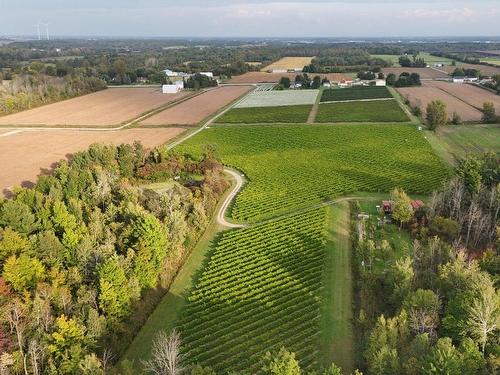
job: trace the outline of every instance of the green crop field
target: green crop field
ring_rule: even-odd
[[[393,97],[387,88],[388,87],[382,87],[371,86],[367,87],[356,87],[340,89],[332,89],[324,90],[321,98],[321,102],[340,101],[355,100],[372,99],[376,99],[391,98]]]
[[[217,119],[217,123],[245,123],[249,124],[254,123],[303,123],[307,122],[308,117],[313,105],[298,105],[296,106],[261,107],[257,108],[234,108],[230,110],[222,116]]]
[[[224,233],[215,248],[189,299],[179,326],[183,341],[185,353],[190,362],[210,366],[219,373],[244,371],[248,373],[257,373],[260,369],[261,360],[266,351],[278,350],[282,346],[296,353],[304,368],[316,367],[320,320],[320,300],[325,258],[326,209],[319,209],[248,228]]]
[[[204,145],[213,144],[225,164],[240,168],[246,175],[250,182],[237,197],[232,209],[232,217],[236,220],[255,221],[357,191],[386,192],[398,185],[411,193],[428,193],[439,187],[447,173],[447,169],[415,126],[390,124],[354,125],[294,125],[272,126],[217,126],[203,131],[179,147],[179,151],[199,154]]]
[[[375,101],[361,101],[333,103],[326,103],[319,106],[315,121],[319,123],[346,122],[402,122],[409,121],[408,117],[395,100],[379,100]]]

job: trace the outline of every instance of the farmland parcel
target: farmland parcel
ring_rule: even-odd
[[[448,73],[444,72],[431,68],[383,68],[382,70],[385,75],[394,74],[398,77],[401,73],[405,72],[412,73],[418,73],[420,76],[420,78],[426,80],[426,79],[449,78]]]
[[[186,125],[194,125],[199,123],[211,115],[240,97],[252,88],[249,86],[228,86],[211,90],[159,113],[141,122],[141,124],[148,125],[169,125],[173,124]]]
[[[397,90],[404,98],[408,99],[413,107],[418,107],[422,110],[424,118],[427,105],[434,100],[440,100],[447,104],[447,113],[449,118],[452,118],[454,111],[460,116],[463,121],[469,122],[480,121],[482,116],[481,112],[475,108],[451,95],[446,92],[435,87],[423,86],[425,87],[420,87],[398,88]]]
[[[334,89],[324,90],[321,98],[321,102],[338,101],[358,100],[371,99],[393,98],[392,94],[389,91],[386,87],[351,87],[353,88],[338,89]]]
[[[189,92],[183,92],[175,94],[162,94],[159,88],[111,88],[102,91],[29,110],[0,118],[0,125],[42,125],[55,126],[60,125],[89,126],[105,126],[118,125],[138,117],[143,113],[165,105],[186,96]]]
[[[277,73],[255,72],[249,72],[242,75],[232,77],[228,82],[232,84],[259,83],[278,83],[282,77],[286,77],[294,81],[298,73]],[[322,78],[326,78],[331,81],[336,81],[347,80],[352,79],[352,76],[348,74],[338,73],[326,73],[328,74],[320,73],[316,74],[312,73],[308,75],[311,77],[318,75]]]
[[[302,105],[298,106],[261,107],[257,108],[235,108],[230,110],[218,119],[217,118],[217,123],[231,123],[246,124],[267,123],[306,123],[312,108],[312,105]]]
[[[395,100],[376,100],[374,101],[356,101],[332,103],[325,103],[320,105],[318,111],[316,118],[316,122],[320,123],[343,122],[404,122],[410,120]]]
[[[40,131],[28,131],[0,137],[0,166],[0,191],[22,183],[26,181],[35,181],[37,175],[44,171],[48,172],[53,164],[73,153],[87,149],[89,145],[96,142],[118,144],[140,141],[144,146],[150,148],[161,144],[182,133],[185,129],[173,128],[155,130],[151,129],[131,129],[116,131],[78,131],[74,130]]]
[[[285,57],[261,69],[262,72],[265,72],[275,70],[289,70],[298,69],[302,70],[304,66],[311,64],[314,57]]]
[[[266,107],[304,105],[306,104],[311,105],[315,103],[319,93],[319,90],[285,90],[281,91],[257,91],[250,94],[234,107],[237,108]]]

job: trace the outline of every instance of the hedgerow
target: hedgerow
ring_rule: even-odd
[[[191,362],[211,367],[219,373],[233,371],[258,372],[262,357],[266,351],[277,350],[283,346],[295,352],[302,361],[301,365],[306,368],[316,365],[317,338],[319,333],[320,298],[323,270],[325,245],[324,230],[326,217],[324,208],[248,228],[225,233],[215,247],[208,264],[192,292],[180,323],[186,357]]]
[[[359,125],[314,125],[258,126],[217,126],[205,130],[182,145],[180,151],[196,153],[206,144],[214,144],[224,163],[242,169],[249,180],[248,184],[236,198],[231,215],[235,220],[255,221],[357,191],[386,192],[395,187],[401,187],[410,193],[429,193],[440,186],[447,173],[447,169],[435,154],[421,133],[412,125],[363,124]]]

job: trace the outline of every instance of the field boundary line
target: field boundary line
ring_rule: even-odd
[[[341,103],[360,102],[382,101],[386,101],[395,100],[394,96],[393,98],[384,98],[364,99],[357,99],[351,100],[331,101],[325,101],[318,103],[320,104],[324,104]]]

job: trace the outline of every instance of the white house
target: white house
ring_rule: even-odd
[[[198,74],[206,76],[213,79],[214,77],[213,73],[211,72],[201,72]]]
[[[461,84],[469,82],[477,82],[478,80],[478,78],[476,77],[469,77],[455,76],[457,77],[453,77],[453,83]]]
[[[376,79],[375,82],[375,86],[386,86],[386,80],[384,79]]]
[[[179,92],[183,90],[184,88],[184,82],[182,81],[177,81],[173,84],[170,84],[162,85],[162,93],[165,94],[174,94]]]
[[[323,82],[323,87],[327,88],[331,88],[331,86],[332,86],[330,81],[327,81]]]

